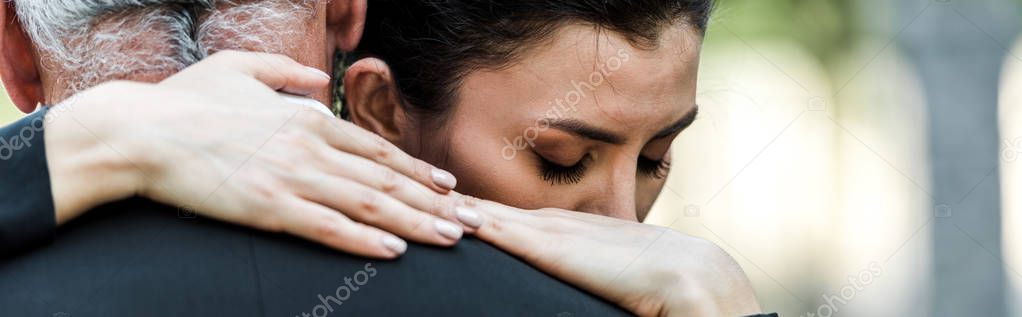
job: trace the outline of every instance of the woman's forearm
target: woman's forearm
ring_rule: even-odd
[[[46,157],[52,189],[56,221],[59,225],[79,216],[87,210],[100,205],[133,196],[141,184],[140,178],[144,175],[142,162],[131,144],[122,141],[121,135],[128,133],[124,122],[131,119],[125,117],[127,106],[118,104],[120,111],[112,111],[109,98],[104,97],[126,92],[116,90],[122,87],[116,84],[98,87],[52,108],[45,117],[45,131]]]
[[[56,227],[98,205],[133,195],[140,183],[136,180],[142,172],[129,163],[133,151],[115,138],[119,120],[124,120],[122,115],[108,113],[101,108],[103,103],[91,94],[83,94],[55,107],[44,107],[11,125],[0,129],[0,173],[3,177],[0,187],[0,257],[30,249],[51,239]],[[102,90],[101,94],[116,95],[116,91]],[[116,151],[112,144],[119,144],[121,151]]]
[[[155,84],[136,82],[110,82],[85,90],[53,107],[45,117],[45,168],[51,172],[37,176],[47,180],[46,192],[53,202],[47,214],[51,227],[66,222],[99,205],[138,195],[155,201],[188,209],[205,217],[274,232],[285,232],[354,254],[378,258],[393,258],[405,252],[406,239],[439,246],[455,245],[466,229],[454,221],[453,199],[446,194],[457,183],[453,176],[408,155],[385,139],[331,116],[322,104],[306,97],[283,97],[281,93],[310,93],[329,85],[329,76],[287,58],[257,53],[225,51],[213,55]]]
[[[556,209],[522,210],[488,201],[467,199],[464,204],[479,211],[484,217],[483,224],[475,234],[483,240],[523,259],[541,270],[617,304],[635,314],[642,316],[739,316],[759,313],[760,309],[747,278],[739,265],[723,250],[711,242],[665,228],[579,212]]]

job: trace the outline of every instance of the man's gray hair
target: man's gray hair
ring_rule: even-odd
[[[59,83],[65,86],[70,93],[87,88],[106,80],[125,79],[145,73],[173,73],[217,51],[225,49],[245,49],[279,53],[287,49],[282,39],[300,34],[304,19],[315,13],[313,4],[318,0],[19,0],[15,4],[19,20],[40,54],[45,68],[58,69],[62,72]]]

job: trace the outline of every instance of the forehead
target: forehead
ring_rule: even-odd
[[[679,119],[693,105],[701,39],[699,33],[683,26],[673,26],[663,30],[658,46],[650,49],[638,48],[619,34],[585,25],[576,24],[563,27],[546,42],[531,50],[511,67],[494,71],[478,71],[467,76],[460,90],[459,109],[471,112],[472,105],[484,104],[489,106],[477,107],[480,115],[493,116],[503,120],[522,120],[531,122],[540,117],[563,116],[581,119],[624,133],[629,129],[644,126],[660,128]]]

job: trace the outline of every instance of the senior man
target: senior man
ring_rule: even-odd
[[[277,93],[305,96],[330,103],[329,75],[335,50],[350,50],[358,44],[366,1],[274,0],[23,0],[4,3],[0,73],[11,97],[23,112],[48,104],[0,134],[14,143],[0,167],[5,177],[0,185],[0,254],[16,255],[0,264],[0,311],[17,315],[66,313],[72,315],[325,315],[336,311],[354,315],[431,313],[485,315],[559,314],[600,315],[621,313],[613,305],[557,281],[477,240],[467,239],[451,250],[406,244],[404,240],[447,247],[483,225],[484,217],[459,201],[453,176],[408,156],[373,134],[323,114],[323,106]],[[685,278],[702,295],[686,305],[721,304],[714,278],[733,264],[713,250],[688,254],[689,258],[709,260]],[[207,219],[214,219],[272,232],[286,232],[356,256],[340,254],[293,239],[227,225]],[[521,249],[533,244],[502,245],[518,255],[538,248]],[[373,262],[357,256],[391,259],[410,252],[398,262]],[[56,226],[65,224],[55,242],[38,248],[51,238]],[[280,54],[230,52],[213,54],[227,49]],[[695,249],[706,250],[703,243],[687,243]],[[515,221],[505,215],[493,220]],[[479,201],[487,209],[500,207]]]

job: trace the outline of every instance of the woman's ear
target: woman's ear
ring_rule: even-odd
[[[37,67],[32,44],[22,29],[15,10],[16,1],[5,1],[0,6],[0,76],[7,93],[18,108],[23,112],[28,113],[34,110],[38,103],[44,102],[43,89],[39,71]]]
[[[384,61],[374,58],[364,58],[356,62],[347,69],[343,81],[346,100],[345,105],[348,109],[354,124],[380,135],[392,143],[399,144],[403,131],[406,127],[406,115],[402,106],[403,100],[391,72]]]
[[[327,3],[327,11],[326,24],[328,34],[333,37],[334,41],[337,45],[336,49],[347,52],[353,51],[357,46],[364,30],[367,6],[367,0],[332,0]]]

